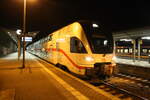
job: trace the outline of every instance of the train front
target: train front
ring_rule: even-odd
[[[87,68],[85,73],[86,73],[87,76],[95,76],[104,77],[102,78],[110,77],[114,72],[114,70],[116,66],[116,64],[113,59],[113,38],[111,33],[109,32],[107,32],[103,31],[102,26],[101,28],[98,24],[92,23],[82,23],[82,26],[86,35],[89,45],[91,52],[92,53],[88,54],[89,55],[85,57],[85,58],[87,65],[88,63],[92,65],[92,66]]]

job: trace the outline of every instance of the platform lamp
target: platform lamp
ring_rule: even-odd
[[[18,61],[20,59],[21,51],[21,36],[22,30],[18,29],[16,32],[18,41]]]
[[[26,6],[27,0],[24,0],[24,5],[23,18],[23,59],[22,68],[25,68],[25,40],[26,26]]]
[[[23,59],[22,68],[25,68],[25,45],[26,41],[25,43],[26,30],[26,18],[27,4],[27,0],[24,0],[24,5],[23,9],[24,7],[23,16]],[[30,0],[30,2],[35,2],[37,0]]]

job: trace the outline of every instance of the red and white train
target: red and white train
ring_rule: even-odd
[[[92,76],[105,77],[110,76],[113,74],[116,64],[113,60],[113,38],[111,33],[104,32],[102,28],[97,24],[89,21],[78,21],[64,27],[48,35],[47,37],[43,38],[28,46],[28,51],[52,63],[56,65],[62,66],[63,68],[68,70],[76,74],[90,77]]]

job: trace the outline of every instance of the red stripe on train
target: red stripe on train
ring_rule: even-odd
[[[74,62],[62,49],[58,49],[58,51],[56,48],[52,48],[52,52],[53,51],[61,52],[73,65],[77,68],[80,69],[89,68],[87,67],[79,66],[76,64]],[[50,51],[50,48],[47,48],[49,49],[45,49],[48,51]]]

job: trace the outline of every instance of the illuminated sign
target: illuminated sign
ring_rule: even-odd
[[[127,41],[125,42],[129,41],[132,41],[132,39],[120,39],[120,41]]]
[[[145,39],[150,40],[150,37],[143,37],[140,39]]]
[[[94,24],[91,25],[95,28],[98,28],[99,26],[99,25],[94,23]]]
[[[32,37],[25,37],[25,41],[28,42],[32,42]],[[22,36],[22,42],[23,40],[24,36],[23,38]]]

